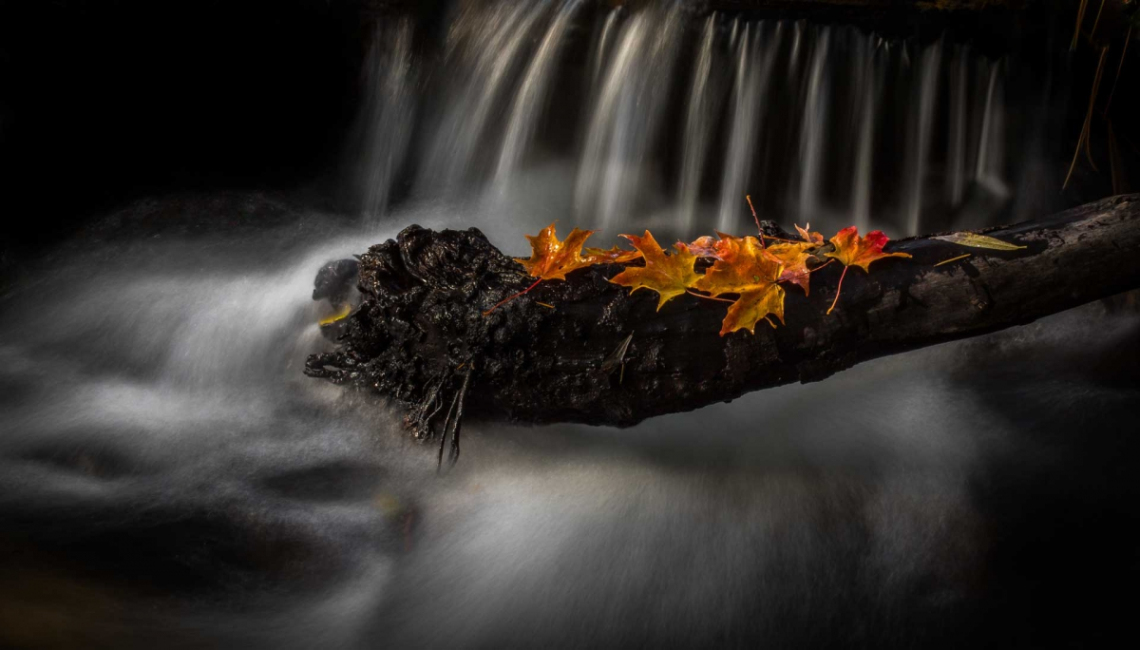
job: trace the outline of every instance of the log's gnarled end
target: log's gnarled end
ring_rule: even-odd
[[[306,374],[384,394],[408,410],[408,423],[417,437],[428,438],[466,382],[465,413],[472,417],[527,423],[571,422],[627,426],[656,415],[693,409],[763,388],[794,382],[818,380],[865,360],[1014,326],[1140,285],[1140,195],[1116,197],[1031,222],[986,230],[985,234],[1026,247],[1010,251],[968,248],[929,236],[897,241],[888,250],[909,253],[913,258],[879,260],[868,274],[857,268],[847,274],[839,304],[831,316],[826,313],[843,269],[837,264],[813,274],[811,296],[789,287],[785,305],[785,326],[718,335],[726,305],[685,295],[658,309],[653,292],[633,293],[608,281],[623,267],[603,264],[573,272],[565,281],[548,281],[485,316],[489,307],[532,284],[522,267],[501,253],[476,229],[436,232],[413,226],[361,256],[359,286],[364,301],[349,318],[335,351],[310,357]],[[938,264],[969,252],[969,257],[944,265]]]

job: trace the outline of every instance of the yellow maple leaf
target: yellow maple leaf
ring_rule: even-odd
[[[694,267],[697,256],[692,253],[685,244],[679,242],[674,245],[675,252],[668,256],[647,230],[642,238],[632,235],[622,235],[643,255],[645,262],[645,267],[629,267],[611,279],[613,283],[632,288],[631,292],[644,288],[656,291],[659,295],[658,310],[671,299],[686,292],[701,276],[695,272]]]
[[[729,294],[739,294],[738,298],[729,309],[722,324],[721,337],[742,328],[754,333],[755,324],[762,319],[776,327],[767,317],[774,314],[783,323],[785,290],[777,284],[783,269],[783,264],[766,252],[758,240],[751,236],[743,238],[722,237],[718,250],[721,256],[708,271],[693,284],[693,288],[718,296]]]

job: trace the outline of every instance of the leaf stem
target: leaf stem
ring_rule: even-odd
[[[824,268],[836,260],[833,257],[823,264],[813,269],[808,270],[808,273],[813,273],[820,270]]]
[[[845,277],[847,270],[851,267],[845,266],[840,278],[837,288],[836,294],[832,304],[826,313],[828,315],[830,315],[834,309],[837,303],[840,294],[843,281]]]
[[[737,302],[733,300],[710,296],[698,293],[692,290],[685,290],[690,294],[699,298],[724,302],[732,303]]]
[[[542,281],[541,277],[526,289],[518,293],[512,295],[504,299],[497,303],[491,308],[483,313],[483,316],[487,316],[499,307],[506,303],[527,293],[538,285]]]
[[[746,198],[758,229],[758,232],[762,248],[766,248],[765,236],[759,221],[757,213],[752,202],[750,194],[747,194]]]

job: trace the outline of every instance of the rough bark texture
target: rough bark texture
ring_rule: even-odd
[[[310,357],[307,374],[378,392],[405,406],[417,436],[426,437],[457,401],[470,417],[526,423],[567,422],[627,426],[656,415],[689,410],[764,388],[795,382],[817,381],[866,360],[1009,327],[1140,286],[1140,194],[1113,198],[1035,221],[987,230],[987,234],[1029,247],[1015,252],[969,249],[926,236],[892,242],[886,250],[912,253],[914,258],[877,261],[868,275],[854,268],[847,275],[837,310],[826,316],[842,268],[834,264],[813,274],[811,296],[789,287],[786,300],[786,326],[717,335],[728,305],[687,295],[672,300],[658,312],[655,292],[629,290],[608,282],[622,267],[600,265],[572,273],[566,281],[549,281],[484,317],[483,310],[531,284],[519,265],[496,250],[478,230],[434,232],[413,226],[361,256],[359,285],[364,301],[349,319],[335,352]],[[605,362],[631,333],[624,365]],[[940,266],[934,264],[970,252],[971,258]]]

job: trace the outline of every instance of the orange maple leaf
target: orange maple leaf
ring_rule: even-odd
[[[775,328],[768,315],[775,315],[782,323],[784,319],[784,289],[777,284],[783,268],[781,263],[765,251],[759,240],[753,237],[738,238],[724,236],[718,243],[720,258],[708,271],[693,284],[694,288],[708,293],[715,297],[726,294],[739,294],[738,298],[729,309],[723,322],[720,335],[724,336],[740,329],[747,329],[753,333],[756,323],[763,319]]]
[[[559,241],[556,235],[554,222],[541,231],[537,236],[526,236],[532,248],[531,258],[515,258],[527,271],[531,276],[543,280],[566,279],[564,274],[597,263],[590,258],[581,256],[581,248],[585,242],[595,231],[574,228],[564,241]]]
[[[700,257],[704,257],[719,258],[719,252],[717,246],[720,240],[707,235],[700,237],[687,245],[689,250],[696,255]]]
[[[668,256],[647,229],[643,238],[632,235],[620,235],[630,241],[645,259],[645,267],[628,267],[609,281],[624,286],[631,287],[631,292],[644,288],[656,291],[659,295],[658,310],[671,299],[686,292],[701,277],[694,271],[694,265],[697,258],[683,242],[674,244],[675,252]]]
[[[809,295],[810,271],[807,266],[807,262],[813,257],[811,251],[815,249],[817,245],[805,242],[776,243],[766,248],[764,252],[783,265],[783,270],[779,278],[779,282],[789,282],[799,286],[804,290],[805,295]]]
[[[532,253],[531,258],[515,258],[536,281],[525,289],[502,300],[483,313],[485,317],[503,304],[528,293],[544,280],[565,280],[565,275],[575,270],[596,264],[611,263],[624,263],[638,258],[642,255],[637,251],[626,251],[615,247],[609,250],[599,249],[586,249],[586,255],[582,255],[582,247],[585,242],[595,231],[574,229],[564,241],[559,241],[556,235],[554,222],[541,231],[537,236],[526,236],[531,245]]]
[[[739,241],[741,239],[722,232],[716,231],[717,238],[710,236],[702,236],[687,245],[690,251],[700,257],[704,257],[716,259],[722,259],[724,254],[738,244],[734,244],[733,240]]]
[[[844,270],[841,275],[835,298],[826,314],[830,314],[834,309],[838,299],[844,277],[851,266],[861,267],[865,272],[869,272],[869,265],[877,260],[890,257],[911,258],[909,254],[900,252],[888,253],[883,252],[883,248],[889,240],[881,231],[872,231],[864,237],[859,237],[856,226],[852,226],[839,231],[830,241],[835,246],[835,251],[824,254],[836,259],[844,265]]]
[[[852,226],[839,231],[830,241],[835,246],[835,251],[826,253],[827,256],[835,258],[846,266],[859,266],[869,273],[869,265],[877,260],[889,257],[911,258],[909,254],[900,252],[890,253],[883,252],[883,248],[889,240],[881,231],[872,231],[864,237],[859,237],[856,226]]]

